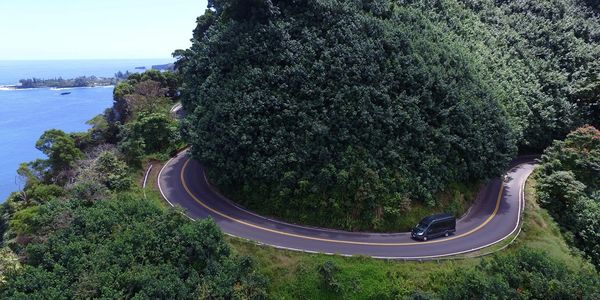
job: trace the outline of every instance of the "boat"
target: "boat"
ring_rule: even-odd
[[[59,95],[67,95],[71,94],[71,92],[63,92]]]

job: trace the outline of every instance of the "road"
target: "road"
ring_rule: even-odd
[[[187,151],[183,151],[166,163],[158,176],[158,186],[164,198],[173,206],[181,206],[188,216],[193,219],[212,217],[221,229],[227,234],[255,241],[264,244],[280,248],[310,252],[346,255],[365,255],[377,258],[398,259],[430,259],[462,254],[478,250],[502,241],[518,230],[521,213],[524,205],[524,197],[523,192],[526,179],[535,167],[532,159],[522,158],[514,160],[508,172],[506,181],[499,178],[491,180],[478,193],[477,198],[468,213],[457,221],[456,233],[446,238],[435,239],[424,242],[411,240],[409,232],[397,233],[359,233],[295,225],[263,217],[242,208],[220,194],[208,183],[201,165],[196,161],[188,157]]]

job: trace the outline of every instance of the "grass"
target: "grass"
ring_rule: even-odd
[[[318,254],[310,254],[276,249],[266,246],[261,246],[236,238],[228,238],[228,240],[236,253],[251,256],[255,259],[259,270],[270,279],[269,293],[274,299],[387,299],[396,296],[406,296],[415,291],[428,291],[435,292],[442,288],[448,274],[459,267],[471,268],[478,264],[480,259],[434,261],[422,262],[411,261],[403,262],[388,260],[379,260],[361,256],[351,257],[333,256]],[[340,270],[334,276],[341,287],[340,291],[335,292],[327,288],[317,270],[322,265],[327,261],[332,261]]]
[[[154,202],[157,198],[165,207],[171,207],[168,203],[162,196],[158,187],[158,175],[165,164],[167,160],[159,160],[147,157],[143,161],[141,169],[137,170],[134,179],[139,187],[145,194],[148,199],[152,199]],[[150,165],[152,165],[152,169],[150,171],[148,175],[145,189],[142,188],[145,175]]]
[[[262,273],[270,279],[270,287],[269,294],[275,299],[379,299],[388,298],[399,289],[401,294],[407,294],[415,290],[436,290],[435,282],[429,279],[433,277],[441,277],[456,266],[458,262],[450,261],[440,263],[428,262],[424,263],[377,260],[365,257],[350,257],[332,256],[317,254],[306,254],[284,250],[279,250],[264,246],[260,246],[235,238],[227,238],[238,254],[245,254],[254,257]],[[334,276],[341,288],[337,293],[326,287],[317,270],[322,265],[327,261],[331,261],[340,269]],[[459,263],[463,265],[468,264],[475,265],[475,261]]]
[[[564,262],[568,265],[576,267],[587,267],[591,265],[579,256],[576,249],[569,247],[557,224],[546,210],[540,207],[536,199],[535,192],[536,181],[531,175],[526,183],[525,196],[526,201],[523,220],[524,220],[522,231],[514,246],[508,250],[511,251],[519,247],[527,247],[546,251],[550,257]]]
[[[447,281],[445,276],[459,268],[474,268],[483,258],[469,258],[453,260],[418,262],[410,262],[378,260],[366,257],[347,257],[318,254],[310,254],[257,245],[251,242],[236,238],[227,238],[236,254],[253,256],[259,270],[270,279],[269,292],[273,299],[387,299],[410,295],[415,291],[438,292]],[[564,262],[574,269],[593,267],[570,249],[561,234],[558,226],[544,209],[540,208],[535,199],[535,180],[531,178],[527,181],[525,194],[526,202],[522,230],[515,242],[502,251],[513,252],[525,247],[544,250],[550,257]],[[327,287],[327,282],[319,274],[317,269],[327,261],[331,261],[339,270],[333,276],[335,283],[339,287],[339,291]],[[505,244],[500,244],[480,252],[485,253],[497,250]]]

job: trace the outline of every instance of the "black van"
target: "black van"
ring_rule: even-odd
[[[425,241],[431,238],[442,236],[448,236],[456,231],[456,219],[453,215],[449,214],[438,214],[423,218],[413,229],[411,233],[412,238],[420,240]]]

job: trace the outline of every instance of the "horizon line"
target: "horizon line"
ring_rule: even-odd
[[[163,58],[157,57],[155,58],[45,58],[41,59],[37,58],[28,59],[26,58],[8,59],[0,58],[0,61],[66,61],[89,60],[176,60],[172,57],[168,58],[164,57]]]

